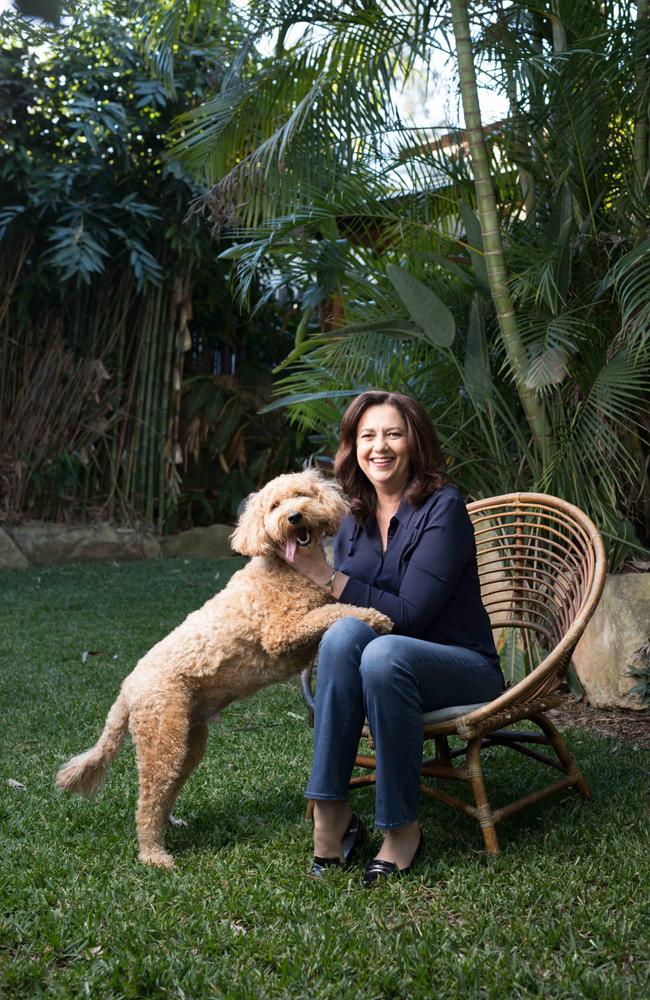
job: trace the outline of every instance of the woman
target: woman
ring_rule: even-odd
[[[328,630],[320,645],[315,710],[313,767],[305,795],[314,800],[314,875],[320,875],[327,867],[345,864],[363,829],[347,801],[347,792],[364,718],[368,719],[377,749],[375,823],[386,832],[380,852],[367,866],[362,883],[367,887],[382,877],[407,874],[423,842],[417,819],[424,712],[450,706],[491,700],[503,691],[503,680],[487,614],[481,602],[474,535],[464,501],[444,473],[444,461],[433,425],[423,407],[407,396],[369,390],[355,399],[344,415],[334,473],[351,500],[351,515],[344,520],[334,542],[334,573],[321,550],[296,553],[294,567],[315,583],[330,587],[333,597],[351,605],[375,607],[394,620],[394,633],[379,637],[368,625],[353,618],[342,619]]]

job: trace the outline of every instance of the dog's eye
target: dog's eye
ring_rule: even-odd
[[[279,505],[279,501],[275,501],[270,504],[269,509],[272,511],[276,509]]]

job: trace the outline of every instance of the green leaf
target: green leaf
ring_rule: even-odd
[[[336,398],[352,397],[357,395],[363,390],[362,387],[357,387],[340,390],[335,390],[301,393],[288,396],[275,400],[261,408],[258,412],[262,414],[281,408],[308,401],[325,400]]]
[[[237,427],[243,412],[243,407],[241,401],[236,398],[231,398],[223,409],[221,416],[221,421],[215,432],[210,442],[211,449],[214,454],[225,449],[229,443]]]
[[[467,203],[461,198],[457,204],[464,224],[467,243],[476,279],[483,290],[489,292],[489,282],[483,249],[482,237],[479,219]]]
[[[387,274],[412,319],[420,328],[430,342],[439,347],[450,347],[454,340],[456,325],[452,313],[434,292],[404,268],[389,264],[387,268]]]
[[[257,249],[260,245],[261,241],[252,241],[254,242],[236,244],[225,249],[217,255],[217,259],[222,260],[236,260],[244,257],[254,249]]]
[[[475,405],[479,409],[484,409],[492,397],[492,382],[489,370],[489,361],[487,340],[485,324],[483,300],[479,293],[475,293],[471,303],[467,337],[464,368],[465,386]]]
[[[506,681],[510,681],[513,685],[517,683],[527,675],[527,660],[521,633],[518,629],[508,628],[503,631],[499,642],[497,651],[500,657],[502,670]]]
[[[566,351],[558,345],[549,345],[530,361],[526,374],[525,385],[531,389],[539,389],[558,384],[564,380],[568,372],[567,365],[568,357]]]
[[[585,695],[585,690],[579,677],[576,669],[571,660],[564,677],[573,697],[579,700]]]
[[[572,274],[571,243],[574,225],[573,214],[573,201],[569,185],[565,182],[552,216],[549,236],[553,251],[552,281],[549,287],[549,306],[554,315],[558,314],[561,308],[566,302]]]

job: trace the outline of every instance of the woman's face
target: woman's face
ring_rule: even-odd
[[[369,406],[362,415],[357,426],[356,447],[356,455],[359,466],[378,493],[400,494],[405,488],[410,478],[410,450],[408,445],[407,426],[400,412],[391,404]]]

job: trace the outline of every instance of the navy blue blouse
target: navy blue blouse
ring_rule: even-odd
[[[378,525],[372,516],[362,525],[351,515],[345,518],[334,540],[334,567],[350,577],[340,597],[341,602],[363,607],[374,607],[389,616],[394,623],[394,633],[448,645],[456,645],[482,652],[499,670],[499,660],[496,652],[489,619],[481,600],[474,533],[464,500],[455,486],[444,484],[417,511],[404,500],[389,524],[387,549],[383,555]]]

